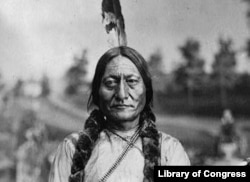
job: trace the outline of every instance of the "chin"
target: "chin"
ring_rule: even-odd
[[[122,112],[121,113],[117,112],[119,113],[111,113],[110,118],[114,120],[123,122],[126,121],[134,121],[138,116],[138,114],[134,113],[130,113],[124,112],[126,113]]]

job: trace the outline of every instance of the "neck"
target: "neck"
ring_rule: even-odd
[[[139,125],[139,118],[135,119],[137,120],[131,121],[114,121],[107,119],[107,126],[111,129],[117,130],[120,131],[127,131],[137,128]]]

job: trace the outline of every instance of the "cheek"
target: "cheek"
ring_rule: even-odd
[[[139,104],[141,108],[145,108],[144,107],[146,103],[146,93],[145,93],[141,95],[140,98],[140,103]]]
[[[134,94],[132,95],[134,95],[134,99],[138,102],[138,107],[140,108],[144,108],[144,107],[146,103],[146,92],[144,88],[142,89],[135,90]]]
[[[108,103],[111,102],[112,98],[114,94],[114,91],[111,91],[106,89],[105,90],[102,86],[99,91],[99,99],[100,97],[99,101],[100,99],[99,103],[100,101],[99,105],[101,105],[99,106],[104,105]]]

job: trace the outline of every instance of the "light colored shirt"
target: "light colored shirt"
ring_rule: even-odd
[[[127,145],[127,142],[123,140],[118,136],[107,130],[103,130],[100,135],[93,150],[90,158],[85,168],[85,173],[84,182],[98,182],[114,163],[119,156]],[[140,137],[132,147],[116,169],[110,176],[107,181],[110,182],[142,182],[144,176],[143,172],[144,164],[144,155],[142,149],[142,141]],[[68,182],[69,177],[72,163],[72,160],[75,150],[76,143],[79,137],[79,133],[74,133],[69,136],[65,138],[63,142],[59,145],[52,165],[50,174],[49,178],[49,182]],[[184,149],[178,140],[173,137],[162,132],[160,132],[161,160],[161,165],[190,165],[189,159]],[[116,133],[130,141],[130,137],[134,134],[135,130],[131,130],[126,132],[120,132],[116,131]]]

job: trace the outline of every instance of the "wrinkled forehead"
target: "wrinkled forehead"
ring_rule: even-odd
[[[114,58],[106,65],[105,71],[103,77],[105,77],[111,75],[117,75],[117,76],[121,75],[125,76],[130,75],[138,76],[141,77],[140,73],[134,63],[129,59],[125,57],[122,56],[118,56]]]

